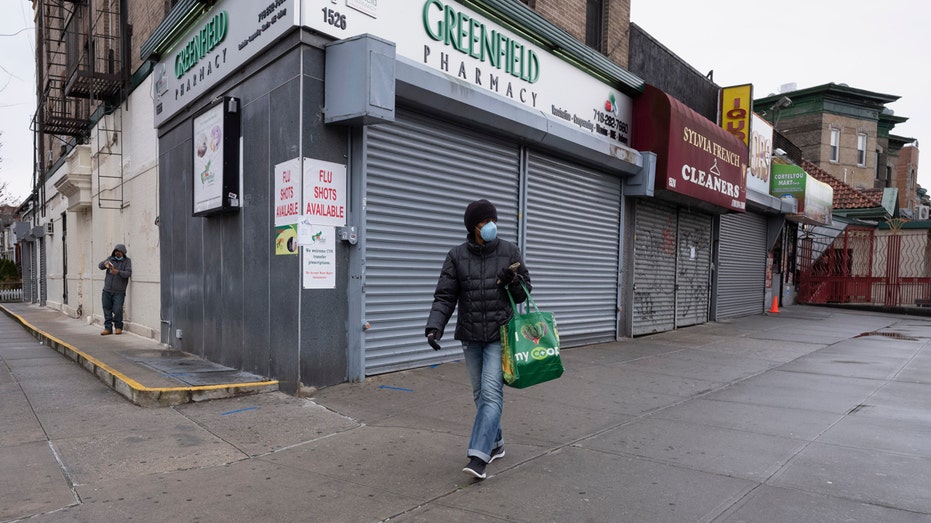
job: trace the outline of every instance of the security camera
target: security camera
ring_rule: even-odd
[[[775,150],[774,148],[773,155],[776,156],[784,156],[787,154],[784,150],[780,148],[776,148]]]

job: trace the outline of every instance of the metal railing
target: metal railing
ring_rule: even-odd
[[[799,303],[831,303],[869,304],[887,307],[910,306],[931,307],[931,234],[926,230],[902,230],[881,231],[873,228],[847,227],[816,260],[814,255],[817,238],[802,238],[800,244]]]

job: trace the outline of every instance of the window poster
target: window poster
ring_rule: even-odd
[[[200,213],[222,207],[223,193],[223,108],[223,104],[219,104],[193,120],[194,134],[194,214]]]

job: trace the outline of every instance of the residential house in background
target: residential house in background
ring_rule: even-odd
[[[919,162],[919,146],[916,140],[895,136],[890,136],[890,142],[894,142],[898,146],[895,150],[897,157],[894,168],[892,186],[899,188],[899,205],[901,209],[909,211],[913,220],[931,220],[931,206],[923,199],[924,193],[919,188],[917,181]]]
[[[7,205],[0,205],[0,259],[16,260],[16,245],[13,224],[19,220],[17,212],[17,206]]]
[[[775,126],[776,130],[799,148],[802,157],[837,179],[859,190],[880,189],[895,189],[886,193],[887,205],[890,195],[906,217],[911,217],[914,207],[918,204],[917,185],[917,144],[910,145],[915,151],[908,151],[907,167],[900,171],[900,154],[903,148],[916,140],[892,134],[895,125],[905,122],[908,118],[895,115],[886,105],[898,100],[899,96],[859,89],[840,83],[830,83],[803,89],[796,89],[792,83],[780,93],[754,98],[754,109]]]

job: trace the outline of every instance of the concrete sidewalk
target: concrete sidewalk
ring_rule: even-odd
[[[208,399],[217,399],[277,390],[279,382],[210,362],[127,332],[121,335],[100,336],[100,326],[89,325],[50,309],[21,303],[0,303],[0,311],[18,322],[37,339],[79,364],[121,395],[140,406],[167,406]]]
[[[561,379],[522,390],[506,389],[503,423],[507,455],[488,466],[489,479],[476,482],[461,472],[474,411],[464,365],[459,362],[372,377],[360,384],[348,383],[319,390],[311,399],[290,397],[279,392],[144,410],[94,391],[101,386],[85,373],[11,337],[0,341],[0,463],[0,520],[32,517],[38,521],[410,521],[513,521],[729,522],[931,521],[931,322],[925,318],[794,305],[777,314],[752,316],[629,340],[563,350],[566,372]],[[0,320],[3,337],[12,331]]]

